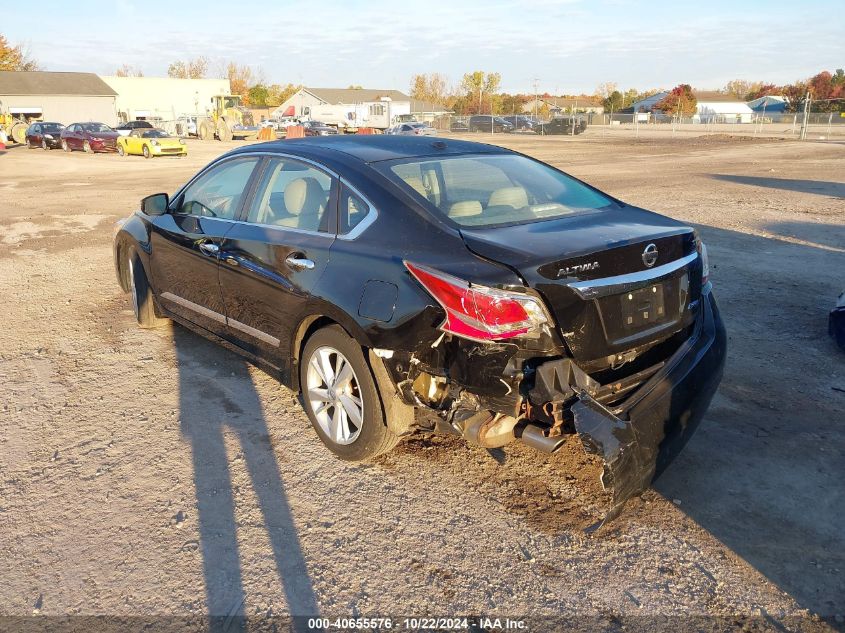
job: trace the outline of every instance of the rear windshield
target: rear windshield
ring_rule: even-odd
[[[486,227],[564,217],[606,207],[612,204],[611,200],[574,179],[539,162],[517,155],[491,156],[475,155],[450,158],[427,158],[389,163],[387,175],[456,223],[463,226]]]

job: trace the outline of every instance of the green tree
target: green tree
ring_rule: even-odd
[[[675,116],[691,116],[696,112],[697,104],[697,100],[693,93],[690,85],[686,84],[681,84],[672,89],[669,94],[656,104],[654,108],[668,114]]]
[[[10,45],[4,36],[0,33],[0,71],[34,71],[39,69],[37,62],[30,58],[29,53],[20,45],[14,46]]]
[[[617,90],[613,90],[610,94],[603,99],[602,102],[605,112],[612,113],[617,112],[624,107],[624,96]]]
[[[250,87],[247,91],[247,99],[250,105],[258,107],[264,107],[269,105],[268,101],[270,94],[268,87],[261,82]]]

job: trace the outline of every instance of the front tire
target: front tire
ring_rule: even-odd
[[[89,154],[92,153],[92,148],[89,141],[85,140],[83,144],[83,148],[84,152]]]
[[[69,153],[71,149],[66,140],[62,138],[61,143],[62,150]]]
[[[126,154],[123,144],[119,143],[118,142],[117,148],[117,152],[119,156],[124,157]]]
[[[169,323],[169,319],[159,317],[156,313],[153,294],[148,282],[144,269],[137,255],[131,253],[127,262],[133,310],[138,324],[142,328],[146,329],[160,327]]]
[[[304,348],[299,369],[302,404],[317,434],[330,451],[341,459],[348,461],[361,461],[373,458],[392,449],[399,439],[387,426],[379,392],[375,380],[359,345],[338,326],[332,326],[317,331],[308,341]]]
[[[49,148],[45,139],[42,139],[42,141],[41,146],[44,151],[47,151],[51,148]]]
[[[152,156],[148,146],[144,144],[143,149],[143,155],[145,159],[150,159]]]

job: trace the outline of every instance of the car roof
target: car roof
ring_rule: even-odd
[[[328,159],[338,162],[351,159],[366,163],[407,158],[486,153],[491,154],[507,154],[512,152],[500,147],[476,142],[448,139],[437,139],[409,136],[379,135],[336,135],[325,137],[314,137],[275,141],[252,145],[235,150],[231,154],[274,151],[294,154],[317,160]]]

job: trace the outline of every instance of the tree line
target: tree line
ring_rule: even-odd
[[[548,115],[550,94],[508,94],[500,91],[501,75],[496,72],[475,71],[464,74],[458,83],[451,86],[447,76],[437,72],[412,75],[409,95],[414,99],[427,102],[458,114],[504,114],[521,113],[536,96],[539,100],[535,106],[539,114]],[[719,92],[747,102],[768,95],[786,97],[789,111],[800,111],[807,92],[811,95],[813,112],[845,112],[845,71],[841,68],[832,73],[825,70],[809,78],[783,85],[739,79],[729,81]],[[232,93],[241,97],[245,105],[256,107],[277,107],[302,87],[292,83],[280,84],[267,82],[261,71],[232,61],[216,63],[214,70],[208,57],[201,56],[193,59],[173,61],[168,67],[167,76],[177,78],[205,78],[211,76],[229,79]],[[634,103],[657,93],[657,89],[641,91],[633,88],[623,91],[614,83],[607,82],[599,85],[593,96],[600,101],[606,112],[617,112],[631,107]],[[40,70],[39,65],[23,45],[12,45],[0,32],[0,70],[15,71]],[[654,107],[660,111],[688,116],[695,112],[696,102],[693,90],[688,84],[679,84]],[[122,64],[114,73],[119,76],[145,76],[140,68]],[[559,95],[563,98],[589,99],[587,95]]]

